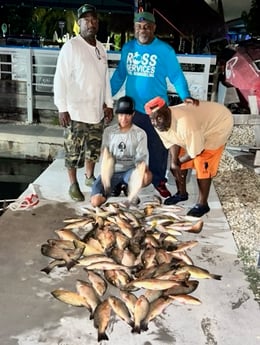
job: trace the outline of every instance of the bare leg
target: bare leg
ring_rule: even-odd
[[[86,177],[90,178],[90,177],[94,176],[94,174],[95,162],[91,160],[87,160],[85,161]]]
[[[77,173],[76,168],[69,168],[68,170],[68,174],[70,182],[70,184],[76,183],[77,181]]]
[[[177,193],[179,193],[181,195],[185,195],[187,193],[186,186],[186,179],[188,171],[186,168],[185,170],[181,170],[181,178],[178,182],[176,178],[175,180],[176,181]]]
[[[197,182],[199,190],[198,203],[202,205],[207,205],[208,198],[211,184],[211,178],[207,178],[209,179],[197,179]]]

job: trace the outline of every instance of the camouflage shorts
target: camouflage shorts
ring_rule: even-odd
[[[65,162],[65,168],[83,168],[85,161],[85,159],[97,162],[100,156],[101,145],[102,141],[102,137],[104,126],[104,120],[97,124],[91,124],[73,121],[72,122],[70,127],[65,129],[64,136]]]

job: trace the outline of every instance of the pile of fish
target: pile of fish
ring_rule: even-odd
[[[201,304],[200,300],[190,295],[198,286],[198,279],[209,278],[220,280],[221,276],[195,265],[188,254],[189,250],[198,244],[197,240],[180,241],[185,233],[199,233],[203,227],[203,220],[181,215],[182,208],[176,205],[170,206],[162,205],[159,198],[138,206],[126,206],[122,203],[107,203],[101,207],[93,208],[84,208],[83,215],[72,219],[64,219],[64,227],[55,231],[56,237],[49,239],[41,247],[41,253],[53,260],[41,270],[48,275],[54,268],[63,267],[84,270],[86,280],[78,279],[75,283],[75,287],[71,290],[57,289],[50,293],[57,299],[68,304],[87,308],[90,316],[98,333],[98,341],[109,339],[106,332],[112,316],[120,318],[129,325],[132,333],[140,333],[147,330],[149,323],[174,301],[189,304]]]

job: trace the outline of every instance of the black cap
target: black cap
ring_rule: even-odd
[[[115,113],[118,114],[118,113],[123,114],[133,114],[135,110],[134,107],[134,103],[132,98],[128,96],[124,96],[124,97],[119,98],[116,105]]]
[[[96,10],[96,9],[93,5],[87,4],[82,5],[77,11],[78,17],[79,20],[84,14],[91,12],[95,15],[97,15]]]

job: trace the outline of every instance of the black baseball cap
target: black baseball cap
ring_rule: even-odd
[[[132,98],[128,96],[124,96],[120,98],[119,98],[116,104],[115,113],[118,114],[118,113],[123,114],[133,114],[135,110],[134,107],[134,102]]]
[[[79,19],[84,16],[84,14],[91,12],[92,13],[97,16],[96,9],[93,5],[87,4],[85,4],[83,5],[77,10],[78,18]]]

